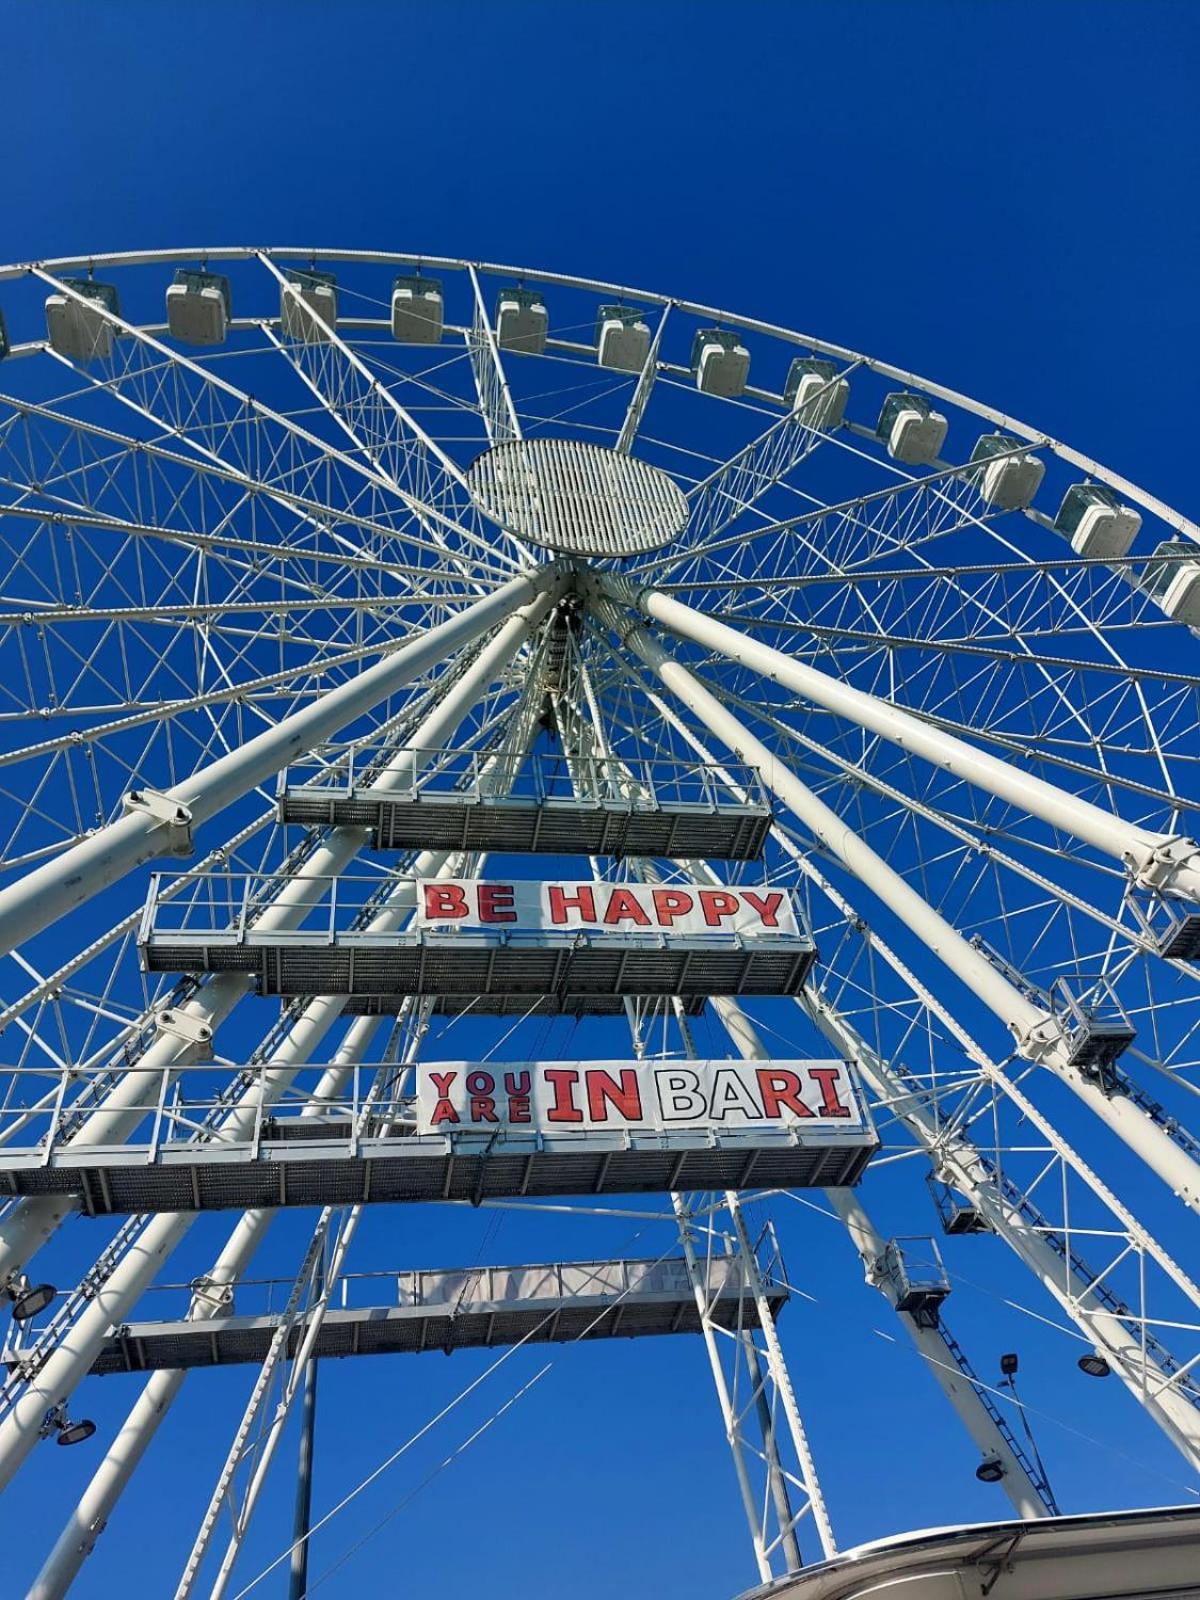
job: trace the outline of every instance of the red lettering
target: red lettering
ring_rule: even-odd
[[[503,1081],[505,1090],[508,1097],[508,1122],[514,1124],[528,1124],[531,1120],[530,1100],[531,1076],[527,1069],[517,1073],[505,1073]]]
[[[642,1121],[642,1107],[637,1070],[621,1069],[619,1082],[606,1072],[596,1069],[588,1070],[586,1074],[587,1099],[590,1119],[595,1122],[608,1121],[607,1106],[610,1102],[623,1119],[631,1122]]]
[[[580,885],[577,894],[569,895],[563,887],[552,883],[548,887],[548,900],[551,922],[557,926],[569,922],[568,909],[578,910],[580,921],[595,922],[596,918],[593,889],[586,885]]]
[[[495,1110],[495,1099],[490,1096],[472,1096],[470,1102],[470,1118],[473,1123],[487,1122],[494,1123],[499,1120]]]
[[[424,894],[425,908],[424,913],[426,920],[452,919],[464,917],[469,913],[464,889],[459,885],[430,883],[422,884]]]
[[[544,1075],[554,1092],[554,1100],[547,1112],[547,1120],[551,1122],[561,1122],[578,1123],[583,1121],[583,1113],[575,1104],[574,1089],[579,1079],[578,1070],[546,1067]]]
[[[469,1094],[487,1096],[493,1094],[495,1089],[495,1079],[490,1073],[480,1070],[475,1070],[468,1074],[466,1081],[466,1086]]]
[[[714,890],[700,890],[699,897],[706,925],[719,928],[722,918],[736,915],[739,908],[737,896],[724,891]]]
[[[508,909],[514,906],[514,887],[510,885],[481,884],[478,891],[479,905],[479,920],[484,923],[512,923],[518,920],[516,910]]]
[[[460,1120],[448,1096],[450,1088],[458,1074],[454,1071],[443,1073],[431,1072],[429,1076],[438,1097],[431,1119],[431,1126],[437,1126],[443,1122],[458,1123]]]
[[[654,889],[653,899],[657,921],[660,926],[672,926],[676,916],[685,915],[692,911],[694,903],[692,894],[682,890]]]
[[[768,1118],[779,1118],[781,1105],[798,1117],[810,1118],[814,1115],[801,1098],[801,1078],[795,1073],[787,1070],[757,1069],[756,1074],[762,1099],[764,1116]]]
[[[783,892],[771,892],[760,895],[748,890],[743,890],[742,893],[749,906],[760,914],[765,927],[778,928],[778,912],[784,897]]]
[[[838,1097],[837,1089],[842,1076],[840,1069],[835,1067],[814,1067],[809,1068],[809,1074],[819,1085],[821,1092],[821,1110],[823,1115],[833,1118],[851,1118],[853,1109]]]
[[[615,888],[612,893],[604,917],[604,924],[615,925],[627,919],[640,926],[651,926],[651,919],[633,890],[624,888]]]

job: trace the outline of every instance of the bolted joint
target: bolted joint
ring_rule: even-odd
[[[232,1310],[234,1291],[232,1283],[220,1281],[206,1275],[194,1279],[190,1286],[193,1297],[193,1304],[189,1312],[189,1318],[194,1320],[226,1315]]]
[[[197,1047],[210,1045],[213,1038],[213,1029],[209,1024],[182,1010],[170,1008],[155,1013],[154,1023],[159,1033],[167,1035]]]
[[[1176,894],[1185,898],[1200,900],[1200,844],[1188,837],[1164,837],[1157,840],[1131,846],[1122,855],[1134,885],[1139,889]]]
[[[1067,1036],[1061,1020],[1050,1013],[1045,1013],[1026,1029],[1017,1024],[1011,1024],[1016,1044],[1016,1052],[1024,1058],[1039,1064],[1046,1064],[1055,1058],[1062,1059],[1066,1052]]]
[[[186,857],[193,853],[192,824],[193,820],[190,808],[162,792],[147,788],[129,791],[122,799],[122,808],[125,815],[140,815],[151,821],[155,828],[166,829],[168,846],[160,853]]]

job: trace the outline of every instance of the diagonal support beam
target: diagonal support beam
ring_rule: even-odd
[[[1063,1020],[1028,998],[792,772],[689,671],[678,662],[640,625],[629,626],[629,619],[606,595],[620,586],[590,573],[580,577],[584,595],[602,620],[716,736],[748,764],[758,768],[762,781],[777,794],[817,840],[887,906],[1012,1032],[1018,1053],[1053,1070],[1190,1207],[1200,1211],[1200,1167],[1162,1125],[1125,1095],[1107,1095],[1071,1062]]]
[[[599,591],[632,607],[679,636],[742,664],[885,740],[1018,807],[1124,863],[1135,886],[1200,901],[1200,842],[1146,830],[977,748],[905,710],[799,661],[650,587],[639,588],[618,577],[597,579]]]
[[[527,577],[515,578],[452,618],[400,648],[370,668],[163,793],[184,824],[193,827],[211,817],[288,764],[298,754],[323,742],[462,645],[485,633],[518,608],[550,592],[564,580],[563,566],[556,562]],[[154,811],[142,806],[0,892],[0,953],[5,953],[168,846],[167,829]]]

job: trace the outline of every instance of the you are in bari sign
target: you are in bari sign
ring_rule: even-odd
[[[418,1132],[503,1128],[549,1133],[597,1131],[676,1131],[710,1129],[725,1132],[790,1128],[814,1134],[838,1131],[874,1140],[850,1066],[842,1060],[729,1061],[712,1059],[681,1062],[645,1061],[603,1061],[486,1063],[460,1061],[420,1067],[417,1104]]]
[[[568,931],[693,935],[736,934],[742,937],[800,938],[802,932],[789,891],[726,886],[720,888],[565,880],[417,879],[417,925],[423,927],[508,928],[515,932]]]

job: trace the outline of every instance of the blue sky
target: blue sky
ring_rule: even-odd
[[[1195,290],[1200,129],[1194,89],[1200,10],[1185,3],[672,4],[254,4],[76,6],[0,4],[6,137],[0,259],[164,245],[247,243],[369,245],[543,266],[666,291],[814,332],[927,374],[997,405],[1096,456],[1188,512],[1197,509],[1190,418],[1199,315]],[[755,1577],[700,1347],[661,1342],[561,1351],[536,1389],[325,1583],[323,1597],[399,1585],[516,1597],[567,1580],[576,1596],[730,1595]],[[817,1299],[790,1309],[784,1333],[843,1543],[917,1525],[1005,1514],[1005,1501],[974,1483],[971,1455],[914,1358],[889,1340],[887,1313],[831,1224],[777,1208],[791,1272]],[[1098,1423],[1072,1355],[986,1290],[1001,1247],[981,1241],[978,1280],[955,1299],[955,1323],[989,1372],[1011,1340],[1026,1354],[1025,1389],[1065,1508],[1180,1501],[1188,1492],[1183,1464],[1119,1396]],[[79,1595],[168,1592],[248,1385],[245,1371],[194,1376],[138,1487],[78,1584]],[[430,1358],[325,1370],[316,1509],[326,1508],[481,1367]],[[663,1251],[666,1233],[507,1216],[482,1243],[479,1215],[373,1212],[363,1230],[372,1264]],[[329,1527],[313,1557],[317,1574],[370,1532],[545,1356],[517,1357],[488,1400],[454,1418]],[[97,1456],[86,1446],[61,1460],[62,1500],[18,1483],[0,1510],[15,1582],[30,1575]],[[285,1542],[291,1492],[285,1469],[265,1502],[253,1548],[265,1563]],[[122,1416],[134,1389],[88,1390],[101,1426]],[[225,1227],[210,1217],[198,1229],[196,1270]],[[69,1230],[82,1265],[92,1246],[82,1223]],[[303,1218],[284,1218],[278,1239],[299,1241]]]

